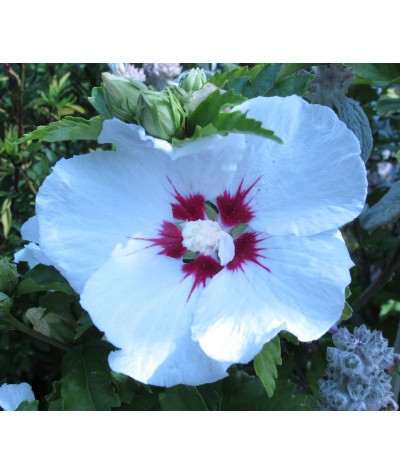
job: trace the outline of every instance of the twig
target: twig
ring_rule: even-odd
[[[389,282],[397,268],[400,264],[400,248],[395,254],[392,259],[386,267],[374,282],[368,287],[354,304],[353,307],[353,311],[356,312],[360,310],[387,282]]]
[[[7,323],[10,323],[15,329],[20,331],[26,334],[42,341],[65,351],[69,351],[69,347],[60,342],[55,340],[32,329],[25,325],[14,317],[9,314],[6,318]]]

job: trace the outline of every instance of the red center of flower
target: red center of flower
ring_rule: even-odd
[[[159,254],[178,259],[183,259],[182,268],[184,277],[193,276],[194,280],[188,299],[197,287],[205,287],[208,281],[225,267],[220,264],[217,258],[209,255],[187,255],[187,250],[183,244],[182,228],[178,226],[180,221],[196,221],[206,219],[205,205],[206,201],[204,196],[200,193],[183,196],[169,180],[173,190],[172,195],[175,201],[171,203],[173,217],[178,223],[164,220],[158,232],[160,237],[148,239],[140,238],[152,243],[150,246],[160,246]],[[249,193],[259,180],[258,178],[249,188],[243,188],[243,180],[235,193],[225,191],[217,198],[215,207],[217,208],[220,222],[227,228],[227,233],[240,224],[247,224],[254,216],[248,197]],[[225,266],[228,271],[244,271],[245,262],[253,262],[269,272],[268,268],[259,261],[262,256],[259,252],[267,249],[258,245],[265,239],[260,239],[258,232],[248,231],[243,233],[234,240],[235,250],[235,257]]]

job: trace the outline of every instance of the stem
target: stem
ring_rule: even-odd
[[[47,336],[35,331],[24,324],[11,315],[9,314],[6,318],[7,322],[11,324],[15,329],[20,331],[32,337],[40,340],[65,351],[69,350],[68,346]]]
[[[25,64],[21,63],[20,82],[19,98],[18,111],[18,134],[20,138],[23,136],[23,97],[24,93],[25,71]]]
[[[397,268],[400,264],[400,248],[395,254],[392,259],[376,280],[368,287],[354,304],[353,307],[353,311],[356,312],[360,310],[385,284],[389,282]]]
[[[365,250],[365,244],[360,223],[358,218],[356,218],[353,223],[353,230],[357,241],[359,245],[360,258],[364,283],[367,286],[371,284],[371,278],[369,266],[368,258],[367,254]]]

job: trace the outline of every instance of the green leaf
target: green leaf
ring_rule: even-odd
[[[360,216],[360,222],[363,228],[369,231],[372,231],[380,226],[388,224],[397,220],[400,218],[400,180],[391,185],[389,190],[375,205],[363,212]]]
[[[300,96],[304,96],[306,93],[308,84],[314,77],[310,74],[306,75],[298,76],[291,76],[284,79],[276,83],[274,87],[267,93],[267,96],[279,96],[284,97],[289,96],[294,94]]]
[[[343,309],[342,314],[340,318],[340,321],[345,321],[352,317],[352,313],[353,311],[351,306],[349,305],[347,301],[346,301]]]
[[[217,90],[210,94],[209,94],[187,118],[187,132],[189,137],[194,133],[196,126],[204,127],[208,124],[212,123],[216,118],[222,109],[240,104],[246,100],[243,96],[235,94],[231,91],[223,93]]]
[[[278,78],[278,82],[279,82],[287,78],[297,72],[304,69],[308,69],[317,64],[315,63],[285,63],[287,64],[283,64],[280,70]]]
[[[247,376],[249,375],[237,375],[225,381],[224,390],[224,394],[221,404],[221,410],[226,411],[286,411],[313,410],[316,404],[314,396],[304,394],[296,393],[297,389],[296,385],[292,383],[288,380],[276,382],[276,388],[273,397],[269,398],[262,384],[258,378]]]
[[[391,314],[400,314],[400,302],[399,300],[389,299],[387,302],[382,305],[380,309],[379,318],[382,319],[386,317]]]
[[[400,148],[396,153],[395,157],[400,163]]]
[[[162,411],[201,411],[208,410],[202,397],[196,387],[179,385],[168,389],[163,393],[159,393],[159,400]]]
[[[39,401],[37,400],[33,400],[35,401],[29,401],[31,402],[25,401],[21,402],[21,403],[16,410],[17,411],[38,411]]]
[[[120,399],[116,393],[111,371],[108,365],[107,358],[112,346],[108,343],[104,341],[93,341],[81,347],[70,350],[64,357],[62,363],[62,372],[63,376],[61,380],[62,385],[61,392],[64,410],[109,410],[113,407],[118,407],[121,403]]]
[[[46,266],[41,264],[36,266],[24,275],[17,289],[17,296],[21,296],[30,293],[42,291],[59,291],[71,295],[76,295],[74,291],[65,279],[53,266]]]
[[[282,331],[279,333],[280,337],[281,337],[287,341],[297,346],[299,345],[299,341],[297,337],[289,332],[285,331]]]
[[[241,94],[250,99],[255,97],[262,96],[267,96],[270,90],[272,90],[276,83],[283,64],[278,63],[274,63],[265,65],[258,71],[256,77],[250,77],[243,85],[241,92]]]
[[[91,320],[90,315],[86,312],[84,312],[81,316],[78,321],[78,324],[74,338],[76,340],[80,338],[86,331],[93,327],[93,324]]]
[[[40,126],[34,131],[24,135],[20,141],[21,142],[40,139],[46,142],[51,142],[75,140],[97,140],[102,128],[103,121],[103,117],[94,117],[88,120],[82,118],[66,117],[61,120],[50,124],[47,126]]]
[[[222,89],[233,89],[231,85],[232,82],[239,79],[244,77],[246,82],[249,75],[249,66],[244,66],[246,67],[242,67],[220,73],[216,73],[210,78],[209,82]]]
[[[352,63],[353,71],[356,76],[364,80],[363,82],[369,84],[373,83],[375,85],[384,87],[391,83],[400,83],[400,64],[396,63],[383,64],[379,63],[372,63],[368,64],[364,63]]]
[[[142,394],[137,396],[135,395],[130,404],[126,405],[122,405],[121,410],[140,411],[151,411],[160,410],[159,400],[156,394],[149,393],[147,394]]]
[[[283,142],[275,135],[273,131],[263,128],[261,122],[251,118],[247,118],[245,114],[240,111],[233,111],[235,112],[221,113],[212,121],[212,126],[218,130],[218,133],[244,133],[257,135],[266,138],[271,139],[279,143]]]
[[[222,135],[226,135],[230,133],[239,133],[257,135],[269,139],[271,139],[278,143],[282,143],[282,141],[275,135],[273,131],[263,128],[262,123],[254,119],[246,117],[246,114],[240,111],[226,113],[222,112],[214,118],[212,122],[202,127],[197,125],[193,134],[190,138],[182,140],[173,139],[173,145],[178,146],[181,144],[203,137],[217,134]]]
[[[275,388],[275,381],[277,377],[277,365],[282,365],[280,340],[278,335],[274,339],[264,345],[261,351],[254,359],[254,368],[257,375],[260,379],[266,390],[269,397],[273,396]]]
[[[104,95],[103,88],[101,85],[100,87],[96,87],[92,89],[92,96],[88,98],[88,100],[95,110],[99,113],[102,118],[107,119],[111,119],[112,115],[108,107]]]
[[[361,156],[364,162],[367,161],[371,153],[373,146],[373,138],[371,129],[368,118],[364,111],[357,101],[345,96],[341,97],[337,97],[332,101],[337,111],[338,116],[356,136],[359,141],[361,149]]]

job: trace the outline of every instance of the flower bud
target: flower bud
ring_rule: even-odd
[[[188,105],[188,108],[190,112],[194,111],[207,97],[218,89],[216,86],[210,83],[206,83],[201,89],[195,92],[192,96]]]
[[[121,77],[105,72],[102,76],[105,100],[111,113],[114,117],[129,123],[135,122],[137,121],[136,116],[138,99],[140,94],[140,91],[147,90],[147,86],[142,83],[142,82]]]
[[[8,295],[12,295],[16,288],[18,284],[18,279],[19,275],[16,268],[16,264],[10,263],[7,259],[3,258],[0,261],[0,292],[3,292]]]
[[[143,126],[147,133],[153,136],[168,140],[179,135],[184,117],[184,112],[177,98],[168,90],[160,92],[148,90],[146,91],[141,91],[138,102],[137,117],[138,123]]]
[[[206,84],[207,80],[206,76],[203,69],[197,68],[192,68],[180,81],[180,87],[184,89],[187,92],[193,92],[198,90],[202,88]]]

